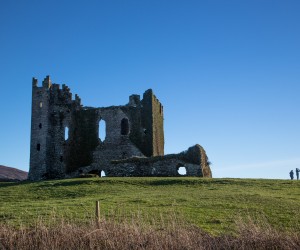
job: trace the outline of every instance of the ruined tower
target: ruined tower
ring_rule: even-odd
[[[99,173],[104,171],[107,176],[177,176],[179,167],[184,166],[187,170],[187,175],[194,176],[211,176],[204,149],[199,146],[188,152],[195,152],[189,155],[183,154],[173,155],[164,157],[164,118],[163,107],[150,88],[145,92],[142,101],[139,95],[130,95],[128,104],[120,106],[102,107],[86,107],[81,104],[81,100],[77,94],[73,100],[69,87],[65,85],[53,84],[49,76],[42,81],[42,86],[38,86],[38,80],[33,77],[32,86],[32,107],[29,180],[34,180],[73,177],[86,173]],[[100,137],[100,128],[105,125],[105,138]],[[130,159],[135,159],[133,163]]]
[[[30,162],[29,179],[57,178],[65,176],[65,132],[69,126],[71,115],[70,116],[71,110],[77,110],[80,106],[80,100],[78,96],[76,96],[75,100],[72,100],[72,95],[68,87],[63,84],[61,90],[59,84],[52,84],[50,77],[48,75],[42,83],[41,87],[38,86],[38,80],[33,77],[32,84],[32,106],[31,129]]]

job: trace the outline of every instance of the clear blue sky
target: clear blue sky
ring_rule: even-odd
[[[152,88],[165,107],[165,153],[179,153],[198,142],[204,147],[212,163],[212,169],[214,177],[269,178],[287,179],[290,170],[300,166],[300,13],[300,0],[237,0],[177,1],[151,0],[124,1],[104,0],[92,1],[0,0],[0,115],[0,164],[25,170],[29,169],[30,121],[31,109],[31,78],[36,77],[41,81],[48,74],[55,83],[66,83],[74,94],[79,94],[85,106],[105,106],[127,104],[129,94],[142,94],[147,88]]]

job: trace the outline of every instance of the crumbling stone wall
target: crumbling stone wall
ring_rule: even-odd
[[[110,161],[106,170],[102,168],[100,172],[98,167],[94,165],[82,168],[72,173],[69,177],[74,177],[80,174],[97,173],[98,175],[103,170],[107,177],[149,177],[153,176],[160,177],[182,176],[184,175],[179,173],[179,168],[183,167],[186,171],[185,176],[212,177],[212,176],[205,150],[198,144],[181,153],[162,156],[148,157],[133,157],[125,159]]]
[[[164,156],[163,106],[150,89],[145,92],[141,101],[139,95],[130,95],[128,104],[121,106],[103,107],[99,108],[82,106],[80,97],[76,95],[74,101],[69,88],[64,84],[60,90],[60,85],[52,83],[48,75],[39,88],[37,79],[33,78],[32,89],[32,106],[30,164],[29,179],[34,180],[70,177],[83,173],[104,171],[107,176],[178,176],[178,166],[185,166],[188,176],[203,176],[210,177],[211,173],[207,161],[207,157],[203,148],[198,145],[181,154]],[[99,137],[99,121],[104,121],[106,125],[106,137],[102,141]],[[65,138],[65,132],[68,128],[68,138]]]
[[[212,175],[208,164],[208,160],[204,150],[200,145],[196,145],[191,147],[185,152],[178,154],[174,154],[163,156],[159,156],[147,158],[139,158],[135,157],[133,158],[116,161],[112,161],[112,167],[107,171],[107,176],[161,176],[166,177],[177,176],[181,176],[178,170],[182,167],[186,169],[186,173],[185,176],[212,177]]]

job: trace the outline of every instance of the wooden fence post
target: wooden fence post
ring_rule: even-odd
[[[97,222],[100,222],[100,202],[98,201],[96,201],[96,207],[95,214]]]

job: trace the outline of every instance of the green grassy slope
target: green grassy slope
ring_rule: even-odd
[[[21,224],[31,224],[39,217],[49,220],[55,216],[71,219],[77,222],[81,222],[94,215],[95,200],[101,201],[101,214],[106,217],[113,216],[126,216],[130,217],[131,213],[140,214],[146,218],[155,218],[159,219],[170,214],[175,213],[190,223],[194,223],[209,232],[218,233],[232,231],[237,218],[249,216],[253,218],[265,217],[266,221],[272,225],[287,230],[299,229],[300,221],[300,181],[236,179],[211,179],[189,178],[94,178],[90,179],[74,179],[49,181],[30,183],[0,183],[0,221],[17,225]]]

